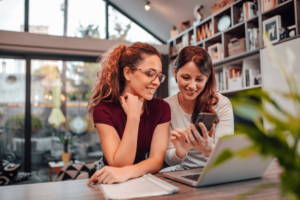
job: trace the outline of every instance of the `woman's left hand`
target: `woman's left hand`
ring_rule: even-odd
[[[87,185],[91,184],[93,182],[99,182],[104,184],[108,184],[124,182],[128,180],[130,178],[130,174],[127,168],[125,167],[120,168],[114,167],[106,166],[104,167],[93,174],[91,178],[88,180]]]
[[[208,132],[205,126],[201,121],[199,124],[199,126],[202,132],[203,136],[200,135],[200,134],[193,123],[192,125],[191,123],[190,128],[187,128],[189,138],[191,143],[192,143],[193,147],[194,148],[201,152],[202,152],[205,157],[209,157],[214,147],[213,141],[213,137],[212,137],[215,130],[215,125],[214,123],[210,130],[209,132]]]

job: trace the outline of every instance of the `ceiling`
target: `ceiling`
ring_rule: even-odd
[[[201,11],[204,17],[204,18],[211,15],[211,6],[219,0],[150,0],[151,9],[147,12],[144,8],[147,0],[108,0],[115,5],[136,21],[141,24],[163,41],[166,42],[170,37],[170,31],[173,25],[177,25],[179,23],[183,21],[190,20],[191,23],[197,19],[193,16],[193,11],[196,5],[203,5],[204,7]]]

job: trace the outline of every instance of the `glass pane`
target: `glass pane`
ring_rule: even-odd
[[[161,45],[162,43],[156,39],[151,35],[126,17],[115,9],[113,7],[109,6],[109,35],[110,39],[115,40],[124,40],[130,42],[143,42],[151,44],[156,44]]]
[[[61,36],[63,35],[64,21],[64,13],[61,9],[64,2],[64,0],[54,0],[48,1],[34,0],[30,0],[29,3],[30,3],[29,10],[29,32],[33,33],[44,34],[56,35]]]
[[[24,134],[25,112],[25,60],[15,59],[0,59],[0,125],[0,157],[13,163],[20,163],[23,168],[24,148]]]
[[[100,63],[73,62],[67,62],[51,60],[32,60],[31,65],[31,82],[32,120],[36,122],[37,126],[32,132],[31,142],[37,144],[32,147],[32,169],[40,171],[44,176],[45,180],[49,180],[47,163],[54,161],[61,161],[61,155],[65,150],[64,146],[60,141],[59,136],[74,136],[67,149],[71,154],[71,158],[79,162],[91,162],[100,159],[103,155],[97,132],[88,122],[87,115],[87,102],[91,94],[92,88],[98,71],[100,67]],[[65,118],[65,123],[59,118]],[[53,178],[57,177],[54,173]]]
[[[77,37],[82,37],[100,39],[106,39],[105,26],[105,2],[102,0],[84,0],[86,1],[78,0],[69,0],[68,19],[68,36]]]
[[[3,0],[1,1],[0,2],[0,30],[16,31],[18,32],[23,30],[22,26],[24,25],[24,7],[25,3],[24,0]]]

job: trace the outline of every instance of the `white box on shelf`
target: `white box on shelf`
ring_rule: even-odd
[[[237,90],[242,88],[242,77],[237,77],[235,78],[229,78],[228,81],[228,90]]]

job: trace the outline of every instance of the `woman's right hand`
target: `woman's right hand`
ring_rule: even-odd
[[[125,113],[126,113],[127,117],[127,118],[134,117],[134,118],[136,117],[140,118],[141,112],[142,112],[143,104],[143,99],[139,99],[138,97],[133,95],[129,93],[125,93],[125,95],[121,96],[120,97],[120,102]]]
[[[192,145],[188,137],[188,133],[187,130],[183,130],[179,128],[174,129],[176,130],[171,131],[171,136],[170,140],[174,146],[176,150],[175,152],[178,157],[180,158],[184,158],[187,154],[190,149],[191,149]]]

